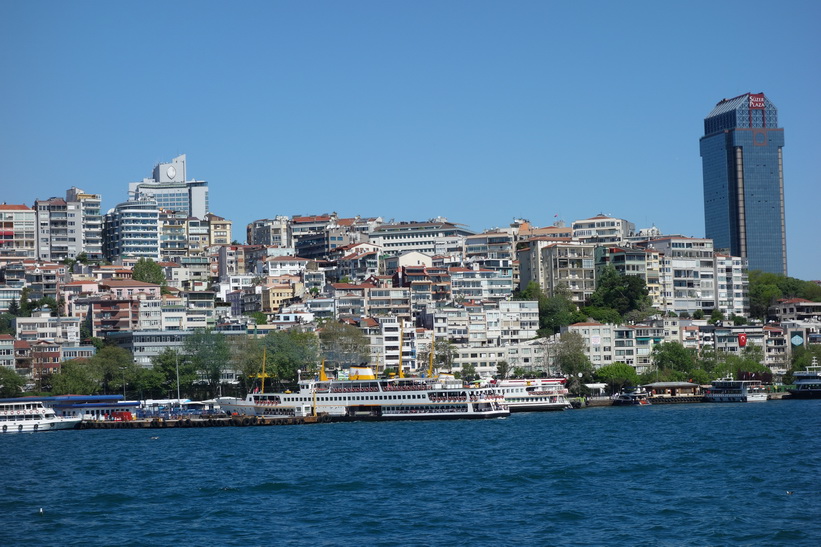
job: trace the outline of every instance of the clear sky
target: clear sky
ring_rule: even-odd
[[[234,238],[243,242],[247,222],[277,215],[337,213],[341,216],[381,216],[386,220],[425,220],[440,215],[478,231],[525,218],[540,226],[606,214],[630,220],[640,228],[655,225],[664,233],[704,237],[700,143],[704,118],[720,99],[762,91],[779,108],[779,123],[785,130],[784,158],[789,275],[803,279],[821,279],[821,250],[819,246],[821,89],[821,1],[533,1],[314,1],[310,2],[0,1],[0,202],[33,204],[34,200],[63,195],[71,185],[101,195],[106,209],[127,198],[127,183],[150,177],[153,165],[187,153],[189,177],[209,181],[211,211],[234,221]]]

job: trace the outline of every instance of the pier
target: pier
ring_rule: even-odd
[[[76,429],[145,429],[178,428],[227,427],[275,426],[282,425],[299,425],[321,423],[327,423],[333,421],[338,421],[327,415],[275,418],[260,416],[224,416],[202,417],[190,417],[174,419],[155,418],[151,419],[115,420],[89,420],[81,422]]]

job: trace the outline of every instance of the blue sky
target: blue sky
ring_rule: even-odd
[[[764,92],[777,107],[786,140],[784,152],[789,275],[805,279],[821,279],[818,218],[821,109],[818,105],[821,1],[574,2],[524,1],[310,2],[53,2],[12,0],[0,4],[0,202],[33,204],[34,199],[63,195],[71,185],[102,195],[105,209],[125,199],[128,183],[150,176],[154,164],[187,153],[189,177],[209,181],[212,212],[234,220],[234,237],[242,242],[247,222],[277,215],[330,213],[415,221],[442,216],[476,230],[508,225],[515,216],[545,227],[558,218],[569,222],[603,213],[631,220],[640,228],[656,225],[666,234],[704,235],[700,141],[704,118],[719,100],[748,92]]]

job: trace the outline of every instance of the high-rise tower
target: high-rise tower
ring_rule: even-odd
[[[730,255],[748,258],[749,269],[787,275],[782,149],[784,142],[783,129],[778,127],[776,107],[762,93],[754,94],[748,93],[737,97],[720,101],[704,120],[704,135],[700,140],[700,150],[703,166],[705,237],[713,239],[716,250],[726,250]]]
[[[141,182],[135,182],[129,183],[129,200],[154,199],[160,208],[184,213],[191,217],[203,219],[209,211],[208,196],[208,185],[207,181],[187,180],[186,175],[186,157],[184,154],[174,158],[168,163],[160,163],[154,167],[151,179],[145,179]]]

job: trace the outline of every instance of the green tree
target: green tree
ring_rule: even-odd
[[[229,340],[230,365],[232,369],[236,371],[238,376],[238,384],[239,394],[245,394],[251,392],[256,381],[260,378],[263,371],[263,360],[266,356],[263,351],[263,344],[261,340],[257,338],[245,335],[231,336]],[[267,391],[268,384],[264,387]]]
[[[591,306],[586,306],[581,309],[582,314],[589,318],[601,323],[618,325],[622,323],[623,319],[619,312],[612,308]]]
[[[693,319],[700,320],[704,318],[704,313],[702,309],[698,309],[694,311],[693,315]]]
[[[55,395],[80,394],[81,395],[94,395],[99,393],[101,389],[100,377],[98,368],[92,360],[88,359],[76,359],[62,363],[59,374],[55,375],[52,380],[52,390]]]
[[[708,321],[709,324],[715,324],[719,321],[723,321],[725,318],[724,314],[718,309],[714,309],[711,314],[711,316],[709,320]]]
[[[629,386],[636,386],[640,383],[635,368],[622,362],[619,362],[603,366],[595,371],[595,377],[598,381],[606,383],[610,386],[610,392],[615,393]]]
[[[256,311],[257,312],[251,312],[245,315],[251,318],[255,321],[257,325],[266,325],[268,322],[268,317],[264,313]]]
[[[320,345],[323,359],[329,364],[333,365],[335,369],[348,368],[369,361],[369,340],[359,328],[349,324],[331,321],[324,324],[319,333]]]
[[[208,329],[198,329],[185,339],[184,352],[202,376],[210,386],[211,396],[217,396],[221,390],[223,372],[225,372],[229,358],[229,347],[224,334]]]
[[[263,338],[263,343],[267,353],[267,360],[266,371],[280,390],[286,384],[293,384],[297,379],[299,369],[307,373],[314,374],[318,372],[319,338],[312,332],[302,332],[296,329],[286,331],[275,331],[268,334]]]
[[[582,315],[572,300],[566,286],[561,285],[557,288],[555,296],[548,297],[542,290],[537,282],[531,281],[523,290],[515,292],[511,298],[516,300],[538,301],[539,319],[539,327],[537,334],[541,337],[551,335],[560,331],[562,327],[585,320],[586,316]]]
[[[134,365],[134,360],[132,355],[128,350],[115,346],[104,346],[92,357],[88,360],[95,373],[97,379],[104,394],[108,394],[122,392],[122,377],[123,371],[127,371],[133,369]]]
[[[60,315],[60,309],[58,303],[53,297],[47,296],[40,299],[36,302],[36,307],[42,309],[48,307],[51,311],[51,315],[52,317]]]
[[[132,270],[132,278],[135,280],[159,285],[164,287],[167,282],[161,266],[149,258],[140,258],[135,264]]]
[[[30,299],[31,287],[24,287],[21,292],[21,296],[19,302],[19,311],[17,315],[19,317],[30,317],[32,311],[35,306]]]
[[[163,398],[168,396],[169,391],[164,389],[164,383],[166,379],[160,371],[154,367],[147,367],[137,366],[131,382],[130,386],[133,391],[140,400],[152,398]]]
[[[768,310],[778,300],[784,298],[801,298],[813,301],[821,301],[821,286],[814,282],[801,280],[783,275],[753,270],[748,273],[751,316],[758,319],[766,319]]]
[[[571,332],[566,332],[561,335],[557,348],[556,362],[560,370],[568,380],[568,388],[571,392],[580,393],[582,389],[583,380],[591,378],[592,372],[592,366],[586,354],[586,349],[583,337],[579,333]]]
[[[663,370],[667,369],[686,373],[695,367],[695,352],[686,348],[679,342],[664,342],[655,346],[652,351],[654,364],[658,370]]]
[[[18,317],[16,316],[20,316],[20,306],[17,300],[12,300],[10,304],[9,303],[8,313],[13,316]]]
[[[590,304],[596,307],[613,309],[622,317],[630,311],[643,309],[649,307],[650,303],[649,294],[644,280],[637,276],[621,275],[613,266],[609,265],[602,270],[596,289],[590,297]]]
[[[19,397],[25,384],[25,379],[13,369],[5,366],[0,366],[0,397],[6,398]]]
[[[499,379],[503,379],[507,378],[510,371],[510,365],[506,360],[502,360],[497,363],[497,376]]]
[[[462,364],[460,376],[464,382],[471,382],[478,378],[475,366],[471,363]]]
[[[176,398],[178,390],[177,378],[179,373],[179,392],[181,397],[193,397],[194,391],[194,385],[198,378],[198,371],[197,366],[189,357],[181,347],[179,351],[173,348],[167,347],[159,354],[152,358],[152,368],[154,374],[146,374],[136,379],[142,384],[138,387],[159,397]]]
[[[11,313],[0,313],[0,334],[4,334],[15,335],[16,331],[15,315]],[[13,300],[12,304],[16,304]],[[9,309],[12,309],[10,304]]]
[[[513,378],[523,378],[525,377],[527,373],[525,369],[523,367],[519,366],[520,367],[514,367],[512,374]]]

